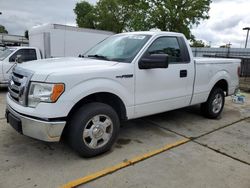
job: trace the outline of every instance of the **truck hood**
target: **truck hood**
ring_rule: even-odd
[[[83,73],[86,71],[102,69],[106,67],[112,66],[117,64],[119,62],[101,60],[86,58],[53,58],[49,59],[39,60],[27,62],[20,64],[19,64],[17,68],[19,68],[27,70],[31,72],[33,72],[33,80],[44,81],[50,74],[57,73],[71,72],[78,71],[82,71]]]
[[[86,58],[50,58],[52,59],[47,59],[32,61],[24,63],[20,65],[22,68],[30,70],[35,72],[38,71],[44,71],[49,73],[53,72],[57,72],[64,71],[69,69],[87,68],[96,68],[102,66],[111,66],[117,64],[117,62],[111,61],[107,61],[94,59]]]

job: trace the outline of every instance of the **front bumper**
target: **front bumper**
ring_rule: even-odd
[[[28,117],[17,112],[8,105],[6,110],[6,114],[7,122],[16,130],[20,133],[33,138],[44,141],[49,142],[58,142],[60,139],[64,128],[66,124],[66,121],[49,121],[39,120],[34,118]]]

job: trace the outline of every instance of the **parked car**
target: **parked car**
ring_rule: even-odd
[[[35,63],[27,63],[16,66],[12,74],[7,97],[7,106],[6,117],[11,126],[20,133],[37,139],[49,142],[57,142],[65,135],[74,150],[84,157],[91,157],[107,151],[111,148],[118,137],[120,122],[172,110],[197,104],[201,104],[202,113],[209,118],[217,118],[222,112],[226,96],[232,95],[238,87],[239,81],[238,73],[240,68],[240,60],[234,59],[224,59],[194,58],[190,47],[184,35],[179,33],[163,32],[134,32],[118,34],[110,37],[103,41],[87,52],[83,58],[71,58],[49,59]]]

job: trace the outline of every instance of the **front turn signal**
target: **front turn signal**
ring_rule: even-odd
[[[59,97],[61,96],[65,89],[65,88],[64,84],[55,84],[53,88],[53,90],[50,98],[51,100],[51,102],[56,102]]]

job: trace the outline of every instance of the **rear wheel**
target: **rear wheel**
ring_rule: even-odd
[[[117,113],[113,109],[113,108],[108,105],[101,103],[89,103],[80,108],[73,116],[71,121],[69,125],[69,142],[72,148],[82,156],[85,157],[91,157],[103,153],[107,151],[111,148],[115,141],[118,135],[119,129],[119,119]]]
[[[223,109],[225,100],[225,95],[223,90],[219,88],[214,88],[211,92],[209,96],[207,101],[205,103],[201,104],[201,111],[204,116],[209,118],[214,119],[218,117],[221,113]]]

